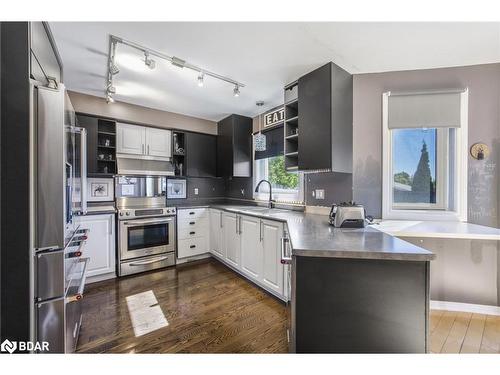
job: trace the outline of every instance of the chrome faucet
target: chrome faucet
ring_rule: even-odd
[[[269,197],[268,206],[269,208],[273,208],[274,206],[274,201],[272,198],[272,187],[271,183],[267,180],[263,179],[264,180],[260,180],[255,189],[255,192],[258,193],[260,185],[264,182],[266,182],[269,186]]]

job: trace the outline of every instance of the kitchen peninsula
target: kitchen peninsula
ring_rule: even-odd
[[[289,300],[289,339],[291,352],[304,353],[423,353],[428,352],[429,296],[429,265],[434,256],[431,252],[369,227],[358,229],[335,228],[328,225],[327,216],[280,209],[269,209],[265,207],[224,204],[211,204],[204,207],[237,215],[236,221],[251,217],[285,223],[281,252],[281,262],[289,264],[286,270],[289,285],[284,288]],[[213,256],[219,258],[218,252],[212,252]],[[236,270],[235,265],[227,264]]]

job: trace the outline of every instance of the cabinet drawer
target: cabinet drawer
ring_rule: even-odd
[[[181,258],[193,256],[206,253],[208,252],[208,242],[206,237],[197,237],[199,238],[186,239],[178,240],[178,258]]]
[[[182,219],[178,220],[177,227],[178,225],[179,232],[185,229],[189,230],[192,229],[197,229],[200,227],[207,227],[208,229],[208,217],[200,217],[198,218],[192,218]]]
[[[208,221],[204,220],[204,221],[207,225],[198,225],[188,228],[179,228],[178,231],[178,238],[179,240],[192,238],[203,237],[208,238]]]
[[[197,218],[206,217],[208,212],[208,208],[197,208],[193,209],[184,209],[178,210],[177,216],[178,215],[179,220],[189,219],[193,219]]]

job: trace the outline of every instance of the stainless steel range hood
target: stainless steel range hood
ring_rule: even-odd
[[[125,157],[117,155],[117,171],[119,175],[129,175],[152,176],[174,176],[174,168],[172,162],[169,160],[152,160],[136,158],[132,158],[129,156]]]

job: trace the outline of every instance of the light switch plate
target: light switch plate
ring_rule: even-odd
[[[199,189],[198,188],[194,188],[194,194],[197,195],[199,194]]]
[[[325,199],[325,193],[324,189],[316,189],[315,192],[316,199]]]

